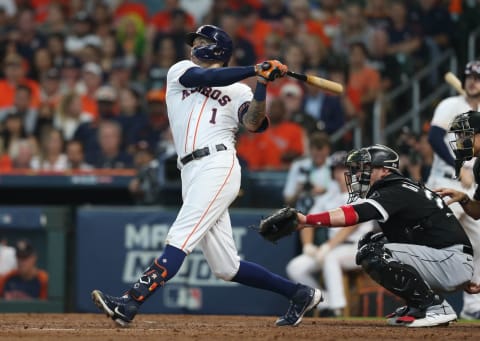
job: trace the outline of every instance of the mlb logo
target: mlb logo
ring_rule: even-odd
[[[203,305],[202,294],[202,290],[199,288],[190,288],[179,286],[164,287],[164,298],[165,306],[171,308],[184,308],[190,310],[200,310]]]

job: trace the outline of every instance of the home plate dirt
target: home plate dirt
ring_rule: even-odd
[[[129,328],[119,328],[103,314],[50,314],[18,313],[16,314],[0,314],[0,340],[54,340],[58,341],[75,340],[109,340],[113,341],[126,340],[142,341],[149,340],[263,340],[372,340],[376,339],[393,340],[480,340],[480,322],[456,322],[447,327],[425,328],[412,329],[404,327],[388,327],[383,320],[305,318],[298,327],[274,327],[276,317],[254,316],[176,315],[140,314]]]

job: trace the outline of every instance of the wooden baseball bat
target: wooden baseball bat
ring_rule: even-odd
[[[291,71],[287,71],[287,75],[302,81],[306,82],[306,83],[319,88],[323,90],[326,90],[335,94],[339,94],[343,93],[343,88],[342,84],[329,80],[317,76],[306,74],[301,74]]]
[[[451,86],[461,95],[465,95],[465,92],[463,88],[462,89],[462,84],[461,82],[456,75],[451,72],[447,72],[444,76],[445,81]]]

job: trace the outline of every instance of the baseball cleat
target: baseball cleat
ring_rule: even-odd
[[[132,321],[138,310],[138,305],[130,298],[126,296],[119,297],[115,297],[107,295],[98,290],[93,290],[91,296],[93,301],[101,311],[102,311],[120,326],[125,327]]]
[[[448,326],[450,322],[456,321],[457,317],[456,313],[450,314],[442,314],[435,312],[427,312],[425,318],[415,319],[410,323],[405,324],[405,326],[410,328],[421,327],[447,326]]]
[[[403,326],[414,321],[417,318],[423,318],[426,314],[417,309],[407,306],[403,306],[398,308],[393,312],[386,316],[387,320],[387,324],[393,326]]]
[[[480,318],[480,311],[472,312],[462,310],[460,314],[460,318],[462,319],[471,320],[479,320]]]
[[[292,298],[290,302],[290,305],[285,315],[277,319],[275,323],[276,326],[296,326],[300,324],[305,313],[310,310],[317,306],[323,300],[323,296],[320,290],[301,285]]]

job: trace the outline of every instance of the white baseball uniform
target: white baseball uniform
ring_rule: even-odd
[[[246,85],[238,83],[222,87],[185,88],[178,80],[189,68],[199,66],[190,61],[184,59],[171,67],[167,75],[167,84],[166,101],[170,125],[181,171],[183,205],[166,238],[166,243],[184,251],[188,255],[198,243],[209,265],[216,276],[226,280],[233,278],[238,271],[240,259],[232,235],[232,228],[228,208],[237,196],[240,187],[241,173],[235,150],[235,136],[239,122],[239,112],[244,105],[252,100],[253,95],[251,89]],[[209,155],[189,162],[183,165],[181,159],[194,151],[205,147],[209,148]],[[217,151],[217,145],[224,145],[226,150]]]
[[[453,178],[455,174],[455,169],[449,165],[434,152],[432,168],[427,183],[427,187],[434,189],[443,187],[455,189],[468,193],[471,198],[475,190],[475,184],[468,188],[463,187],[460,181]],[[467,102],[465,96],[452,96],[441,101],[436,108],[431,123],[432,126],[437,126],[447,131],[451,122],[458,114],[466,112],[473,109],[480,110],[480,108],[472,108]],[[474,250],[480,250],[480,227],[478,222],[465,213],[463,209],[457,202],[449,206],[462,225],[472,244]],[[464,293],[464,310],[472,311],[476,311],[480,310],[480,295],[471,295]],[[477,251],[474,263],[476,266],[473,279],[480,283],[480,256]],[[449,137],[447,133],[444,140],[454,158],[454,154],[449,145]],[[472,170],[473,162],[464,164],[464,168]]]

